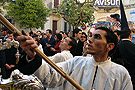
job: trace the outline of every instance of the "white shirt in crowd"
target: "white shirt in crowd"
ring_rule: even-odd
[[[54,63],[57,63],[65,61],[69,59],[73,58],[73,56],[70,52],[69,50],[65,50],[60,53],[57,53],[54,55],[50,57],[47,58],[51,59]]]

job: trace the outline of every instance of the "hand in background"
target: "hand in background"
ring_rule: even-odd
[[[52,46],[50,44],[46,43],[46,46],[48,47]]]
[[[5,64],[5,66],[7,70],[11,69],[11,67],[7,64]]]
[[[52,46],[50,49],[51,51],[55,51],[55,50]]]
[[[87,42],[85,40],[83,48],[83,56],[87,56],[87,49],[86,48]]]
[[[12,68],[16,66],[11,64],[10,67]]]

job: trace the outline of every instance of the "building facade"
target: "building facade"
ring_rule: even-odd
[[[94,13],[95,19],[94,23],[105,22],[106,22],[107,18],[108,17],[112,14],[116,13],[120,14],[119,4],[119,0],[108,0],[108,3],[106,3],[106,0],[95,0],[95,4],[94,5],[95,11]],[[42,28],[36,29],[38,30],[42,30],[40,31],[45,32],[47,28],[48,29],[51,29],[53,31],[53,35],[54,35],[56,30],[63,31],[64,31],[68,32],[69,30],[69,26],[67,22],[61,17],[57,15],[52,11],[51,13],[50,11],[51,15],[52,16],[48,17],[48,21],[45,23],[44,28],[40,29]],[[124,7],[126,15],[128,21],[133,21],[134,23],[135,19],[135,0],[122,0],[123,2]],[[59,7],[60,3],[64,0],[43,0],[43,2],[47,8],[54,10],[52,9]],[[14,24],[19,30],[23,30],[20,28],[19,29],[19,25],[18,23],[14,23]],[[85,32],[87,32],[88,31],[90,27],[87,27],[86,30],[82,30]],[[85,0],[79,0],[82,2]]]
[[[106,0],[95,0],[94,8],[95,8],[94,14],[95,18],[95,19],[94,23],[105,22],[107,21],[107,17],[110,17],[111,14],[115,14],[116,13],[120,15],[119,2],[119,0],[108,0],[108,3],[106,3]],[[45,31],[48,28],[52,29],[54,33],[56,30],[63,31],[68,31],[69,27],[65,20],[59,16],[56,16],[55,13],[48,18],[50,20],[45,24],[44,29]],[[125,11],[126,17],[127,17],[127,21],[133,21],[134,23],[135,19],[135,0],[122,0]],[[63,0],[48,0],[44,1],[44,2],[47,8],[48,7],[49,9],[53,9],[59,6],[62,1]],[[87,27],[86,30],[82,30],[85,32],[87,32],[88,31],[90,27]],[[79,0],[82,2],[85,0]]]
[[[56,13],[52,11],[50,12],[51,14],[49,18],[48,16],[48,20],[45,24],[44,27],[45,28],[40,30],[45,31],[47,29],[51,29],[53,32],[53,36],[55,34],[56,30],[68,32],[69,28],[69,26],[67,22],[61,17],[55,14]],[[47,8],[48,8],[53,10],[54,8],[58,8],[60,4],[63,0],[43,0],[43,2]]]
[[[104,5],[100,7],[95,7],[99,9],[95,10],[94,14],[95,16],[96,17],[94,22],[97,23],[98,22],[102,22],[106,21],[106,17],[111,15],[112,14],[116,13],[120,14],[120,11],[119,6],[115,5],[110,7],[109,6],[105,7]],[[135,15],[135,0],[122,0],[123,2],[123,4],[125,12],[127,19],[127,21],[135,21],[135,17],[134,19]],[[108,9],[110,10],[107,10]]]

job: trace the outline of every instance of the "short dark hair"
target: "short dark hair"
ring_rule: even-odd
[[[39,36],[36,34],[35,33],[32,37],[32,38],[37,37]]]
[[[16,37],[19,35],[17,33],[13,33],[13,36]]]
[[[52,30],[50,29],[45,30],[48,31],[49,31],[50,34],[52,34]]]
[[[75,37],[75,32],[77,35],[79,31],[83,31],[81,29],[77,28],[73,30],[73,37]]]
[[[37,41],[39,46],[40,42],[40,40],[37,34],[35,34],[31,37],[35,39],[35,41]]]
[[[120,15],[118,14],[112,14],[109,16],[115,19],[120,22]]]
[[[32,29],[29,33],[30,35],[34,33],[33,32]]]
[[[64,34],[64,32],[62,31],[58,32]]]
[[[95,28],[97,29],[95,30],[100,29],[107,32],[107,34],[105,36],[108,44],[109,43],[114,43],[115,46],[114,47],[111,51],[110,49],[108,56],[112,56],[115,52],[118,46],[118,39],[116,35],[117,34],[113,34],[115,33],[111,30],[107,28],[103,27],[97,27],[99,28]]]
[[[70,43],[68,44],[72,46],[72,48],[76,48],[77,44],[76,40],[72,37],[68,37],[73,41],[68,42]]]
[[[131,32],[130,30],[122,30],[120,36],[121,39],[128,38],[130,36]]]
[[[62,35],[59,33],[54,34],[56,35],[56,37],[60,40],[58,41],[62,40]]]
[[[36,31],[41,33],[41,31],[40,30]]]
[[[7,27],[3,27],[2,26],[1,31],[8,31],[8,28]]]
[[[7,33],[8,34],[13,34],[13,32],[9,30]]]

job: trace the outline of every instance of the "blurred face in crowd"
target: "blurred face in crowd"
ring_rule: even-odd
[[[69,41],[73,41],[68,37],[63,40],[61,42],[59,46],[61,49],[65,50],[69,50],[71,48],[69,44],[71,42]]]
[[[40,46],[40,41],[39,37],[33,37],[33,38],[38,46],[39,44]]]
[[[7,35],[7,31],[3,31],[3,29],[1,32],[3,36],[6,36]]]
[[[79,39],[81,38],[82,32],[83,31],[79,31],[76,37]]]
[[[46,38],[48,36],[45,34],[43,34],[43,38]]]
[[[56,30],[56,33],[59,33],[59,30]]]
[[[14,38],[13,34],[9,34],[7,35],[10,40],[11,38],[11,42]]]
[[[81,42],[85,42],[86,41],[86,37],[85,34],[82,34],[81,39],[80,37]]]
[[[40,38],[41,34],[40,31],[39,33],[38,31],[37,34]]]
[[[68,36],[70,36],[70,32],[68,32]]]
[[[54,37],[57,42],[58,40],[58,39],[56,35]]]
[[[49,31],[46,31],[47,38],[48,37],[50,37],[50,35]]]

